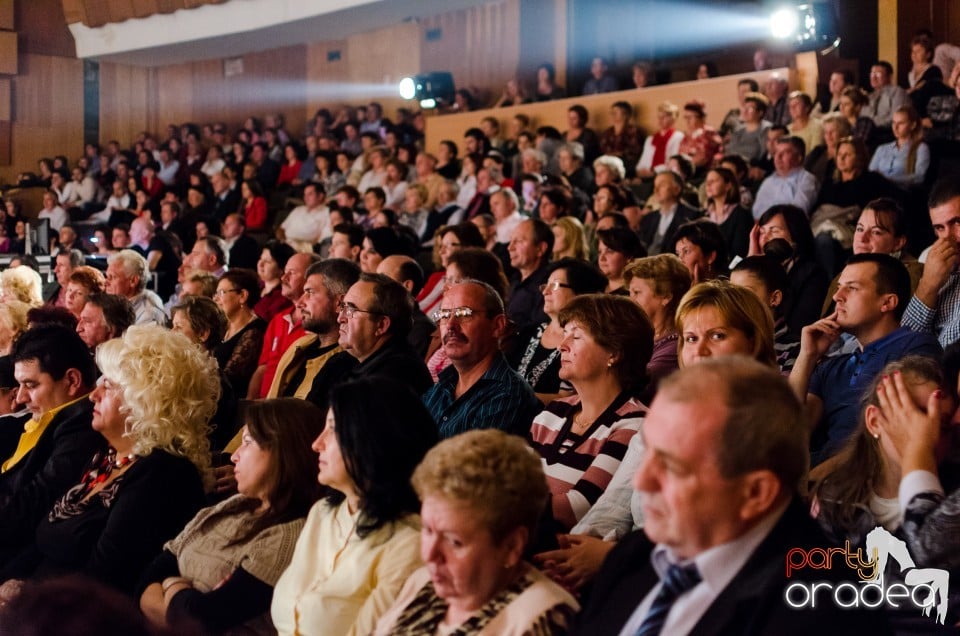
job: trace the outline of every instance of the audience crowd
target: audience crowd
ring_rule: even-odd
[[[93,602],[117,608],[112,629],[130,633],[429,634],[944,633],[960,621],[960,589],[934,573],[960,574],[960,179],[941,168],[960,153],[960,65],[943,74],[929,36],[914,37],[910,88],[893,85],[888,62],[873,64],[868,94],[846,72],[833,73],[824,96],[789,91],[784,78],[739,82],[739,105],[713,129],[702,101],[657,106],[657,131],[641,132],[631,103],[611,100],[611,127],[593,131],[585,107],[570,106],[566,132],[516,114],[505,131],[488,116],[433,154],[423,150],[424,115],[401,110],[393,123],[378,104],[318,111],[304,132],[288,130],[281,114],[249,119],[234,132],[222,123],[172,125],[161,135],[142,133],[132,146],[88,144],[79,160],[45,159],[17,185],[42,189],[40,217],[50,225],[53,260],[47,285],[26,248],[28,214],[11,194],[0,208],[0,243],[14,259],[0,275],[0,630],[45,619],[47,595],[71,617]],[[808,569],[789,556],[814,550],[871,550],[882,546],[880,585],[929,586],[911,602],[847,609],[825,595],[797,610],[796,582],[859,583],[857,568]],[[563,97],[552,66],[544,64],[532,90],[512,79],[497,102],[500,107]],[[605,60],[596,58],[582,94],[617,90]],[[632,69],[637,89],[657,80],[653,67],[641,62]],[[473,108],[471,94],[459,92],[460,111]],[[705,61],[696,76],[717,74]]]

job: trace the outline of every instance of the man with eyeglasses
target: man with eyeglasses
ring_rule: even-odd
[[[440,437],[444,439],[472,429],[495,428],[525,437],[535,416],[543,408],[527,383],[510,367],[499,348],[499,341],[506,331],[508,322],[501,297],[493,288],[479,281],[467,280],[447,289],[434,317],[440,328],[443,349],[452,365],[441,372],[437,383],[424,394],[423,401],[438,425]]]
[[[423,359],[410,346],[407,336],[412,326],[413,298],[401,284],[382,274],[362,273],[357,282],[349,288],[338,308],[339,345],[345,350],[331,357],[315,377],[307,399],[323,409],[327,408],[330,388],[338,384],[356,379],[379,375],[386,376],[405,384],[419,396],[433,383]]]

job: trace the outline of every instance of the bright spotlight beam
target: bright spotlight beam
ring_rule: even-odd
[[[416,93],[416,84],[413,78],[409,77],[405,77],[400,82],[398,88],[401,98],[406,100],[413,99]]]
[[[794,8],[785,7],[778,10],[771,14],[770,21],[770,27],[773,37],[779,39],[788,39],[794,36],[798,31],[800,24],[800,19],[797,10]]]

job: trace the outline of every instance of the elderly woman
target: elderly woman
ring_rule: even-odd
[[[565,333],[559,321],[560,312],[577,295],[602,293],[608,281],[596,267],[583,261],[566,258],[550,264],[548,279],[540,288],[544,301],[544,310],[550,321],[522,329],[517,336],[518,343],[522,343],[508,359],[510,364],[533,389],[539,399],[545,404],[559,398],[569,396],[573,388],[560,380],[559,373],[561,364],[559,347]]]
[[[289,566],[277,582],[271,608],[272,620],[279,634],[327,633],[348,636],[371,633],[379,617],[393,604],[406,579],[419,565],[418,497],[409,483],[413,470],[438,439],[436,425],[418,397],[404,387],[385,377],[341,384],[331,390],[325,428],[312,446],[319,455],[319,482],[328,488],[325,498],[311,509]]]
[[[422,529],[421,554],[427,565],[411,574],[395,603],[380,620],[374,633],[379,636],[448,633],[485,635],[518,634],[564,634],[578,608],[577,601],[523,560],[524,551],[533,534],[549,493],[540,464],[521,439],[496,430],[476,430],[445,440],[428,453],[413,475],[413,482],[421,501]]]
[[[738,354],[747,355],[765,364],[776,367],[773,339],[773,326],[769,312],[752,292],[723,280],[713,280],[693,286],[683,297],[677,311],[677,329],[681,336],[679,343],[679,364],[684,367],[713,356]],[[542,564],[551,577],[572,589],[579,589],[595,575],[608,552],[614,547],[613,543],[643,523],[639,496],[632,487],[633,478],[641,462],[644,450],[641,435],[635,435],[630,440],[626,453],[602,495],[569,534],[559,536],[560,549],[537,555],[537,562]]]
[[[131,326],[122,337],[101,344],[97,351],[97,365],[103,374],[90,398],[94,404],[92,427],[108,441],[108,453],[94,457],[79,483],[66,492],[36,529],[34,544],[6,567],[5,578],[27,578],[74,572],[82,573],[129,593],[152,558],[203,505],[204,483],[211,483],[209,447],[205,432],[219,395],[215,362],[186,338],[155,325]]]
[[[562,529],[569,530],[583,516],[600,495],[622,458],[631,437],[639,431],[646,408],[635,397],[643,387],[652,351],[654,333],[649,321],[638,306],[627,298],[597,294],[588,294],[572,299],[558,315],[564,333],[559,346],[561,359],[559,377],[574,388],[576,395],[551,402],[534,420],[530,432],[531,443],[541,456],[551,492],[553,518]]]
[[[90,266],[83,265],[74,269],[67,283],[65,297],[65,307],[79,319],[82,309],[90,295],[104,291],[105,283],[105,278],[102,272]]]
[[[10,356],[13,344],[22,332],[26,330],[28,325],[28,313],[31,309],[30,305],[18,300],[11,300],[0,303],[0,356]]]
[[[626,265],[633,259],[645,256],[646,253],[636,233],[626,227],[612,227],[597,231],[598,247],[598,254],[597,263],[600,271],[606,276],[608,283],[604,292],[624,296],[629,294],[625,286],[623,275]]]
[[[240,493],[215,506],[201,510],[176,538],[166,544],[140,582],[140,605],[146,615],[157,624],[198,620],[211,634],[242,626],[246,633],[273,634],[268,614],[275,583],[292,559],[294,546],[310,507],[320,498],[321,489],[316,477],[316,458],[309,445],[323,430],[323,413],[310,402],[288,398],[247,403],[244,410],[242,444],[231,456]]]
[[[840,141],[852,135],[852,129],[846,119],[839,113],[828,113],[821,119],[822,137],[822,143],[812,147],[808,146],[809,150],[804,160],[804,168],[816,176],[818,181],[822,184],[833,177],[836,166],[836,153]]]
[[[254,312],[265,322],[269,322],[273,317],[291,306],[291,301],[282,295],[281,279],[287,262],[295,253],[294,248],[283,242],[275,240],[270,240],[264,245],[260,258],[257,263],[257,274],[262,284],[258,301],[253,306]]]
[[[727,273],[727,268],[728,261],[726,243],[722,232],[717,224],[705,219],[698,219],[681,225],[674,236],[674,252],[688,269],[693,283],[714,279]]]
[[[594,160],[593,164],[594,176],[594,186],[599,187],[604,185],[619,184],[625,179],[625,170],[624,161],[619,156],[611,155],[603,155]]]
[[[214,355],[218,362],[221,371],[236,389],[242,391],[248,386],[251,378],[258,365],[266,327],[266,323],[256,315],[253,309],[260,297],[260,291],[258,277],[253,271],[238,268],[227,271],[220,278],[214,298],[217,305],[226,317],[227,328],[222,340],[214,349]]]
[[[7,302],[13,300],[18,300],[26,303],[33,307],[43,305],[42,288],[42,280],[39,273],[26,265],[16,265],[0,272],[0,302]]]
[[[442,297],[446,279],[446,269],[453,253],[462,248],[471,247],[483,248],[485,244],[479,229],[473,223],[465,222],[459,224],[444,226],[438,232],[435,238],[436,255],[435,264],[439,269],[430,275],[417,297],[420,308],[425,314],[430,315],[434,309],[438,308]]]
[[[676,311],[682,297],[689,290],[691,283],[690,273],[679,258],[671,253],[633,260],[625,269],[624,278],[631,298],[643,311],[654,329],[652,355],[646,371],[654,384],[678,367],[677,350],[678,335],[675,322]]]
[[[676,120],[679,114],[679,108],[673,103],[667,101],[659,104],[657,108],[657,132],[646,138],[642,154],[636,166],[636,177],[653,177],[657,171],[666,168],[667,158],[680,153],[681,144],[684,139],[684,132],[675,129]]]

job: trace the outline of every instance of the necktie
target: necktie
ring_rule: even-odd
[[[656,636],[660,634],[672,606],[678,597],[695,586],[702,580],[695,564],[691,564],[685,566],[673,565],[668,568],[660,589],[642,623],[636,632],[634,636]]]

